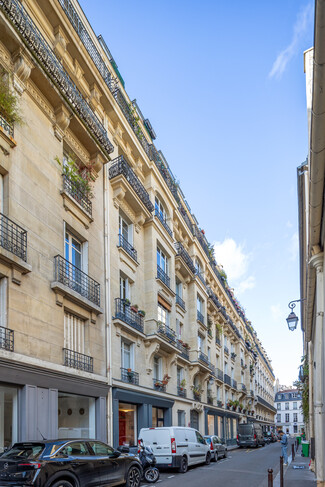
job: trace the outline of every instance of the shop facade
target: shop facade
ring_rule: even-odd
[[[204,411],[205,421],[205,435],[216,435],[224,439],[228,444],[232,444],[236,441],[238,425],[238,415],[229,413],[229,411],[225,412],[206,407]]]
[[[108,385],[85,377],[74,376],[43,369],[28,365],[1,360],[0,365],[0,452],[16,441],[40,440],[46,438],[67,438],[71,437],[92,438],[107,441],[107,407]]]

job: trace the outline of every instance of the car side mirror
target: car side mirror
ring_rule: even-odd
[[[124,445],[119,446],[117,447],[117,451],[121,452],[122,453],[129,453],[130,451],[129,447]]]
[[[121,452],[117,450],[114,450],[114,451],[111,456],[113,458],[118,458],[121,454]]]

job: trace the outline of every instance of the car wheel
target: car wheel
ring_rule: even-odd
[[[211,455],[209,451],[206,456],[205,464],[208,465],[210,464],[211,460]]]
[[[144,476],[145,480],[149,483],[155,483],[159,478],[160,474],[158,468],[154,467],[148,467],[144,472]]]
[[[185,456],[183,456],[181,460],[181,464],[178,471],[180,472],[178,473],[186,473],[186,472],[188,468],[188,464],[187,457]]]
[[[228,454],[228,452],[226,448],[224,454],[223,458],[227,458]]]
[[[129,468],[127,475],[125,487],[138,487],[140,486],[141,478],[141,473],[139,467],[138,467],[134,465]]]
[[[65,480],[61,479],[63,480],[58,480],[52,484],[51,483],[51,487],[73,487],[73,486],[69,481]]]

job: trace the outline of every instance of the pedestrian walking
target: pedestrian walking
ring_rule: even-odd
[[[281,430],[279,432],[280,439],[278,441],[280,442],[281,446],[281,456],[282,456],[284,461],[283,465],[288,465],[288,455],[287,451],[288,441],[287,435]]]

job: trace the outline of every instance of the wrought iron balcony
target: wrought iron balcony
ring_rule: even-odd
[[[201,402],[201,393],[200,393],[193,391],[193,397],[195,401],[197,401]]]
[[[197,320],[201,322],[204,326],[205,324],[205,322],[203,314],[198,310],[197,311]]]
[[[223,404],[221,400],[217,400],[217,406],[221,408],[222,406],[223,408]]]
[[[229,375],[225,374],[224,375],[224,382],[229,385],[231,385],[231,377]]]
[[[259,403],[264,406],[273,411],[274,413],[277,412],[277,411],[272,404],[269,403],[264,399],[258,395],[257,396],[258,403]]]
[[[177,340],[176,345],[177,347],[180,351],[182,356],[188,360],[189,360],[189,350],[187,346],[186,348],[181,340]]]
[[[209,359],[207,355],[200,351],[199,352],[198,358],[199,360],[200,361],[204,363],[210,367],[210,363]]]
[[[119,234],[119,243],[118,247],[122,247],[136,262],[137,260],[137,252],[134,248],[122,234]]]
[[[171,229],[167,223],[165,219],[163,214],[157,209],[159,208],[155,208],[155,215],[159,220],[162,224],[165,229],[172,239],[173,236],[173,233]]]
[[[222,306],[219,300],[215,294],[210,287],[207,287],[207,292],[210,299],[211,299],[218,309],[220,309]]]
[[[220,347],[221,345],[221,341],[219,337],[216,337],[216,341],[215,339],[216,345],[217,343]]]
[[[93,357],[71,350],[64,348],[63,347],[64,357],[64,365],[73,368],[89,372],[93,372]]]
[[[0,113],[0,126],[10,137],[14,137],[14,128],[12,124],[8,123],[8,122],[4,116]]]
[[[199,242],[203,250],[210,260],[211,256],[211,251],[209,248],[207,240],[203,233],[199,229],[196,224],[193,224],[193,233]]]
[[[21,4],[18,0],[7,0],[0,2],[0,8],[11,22],[22,38],[25,45],[29,48],[48,76],[57,87],[72,109],[73,109],[83,122],[92,136],[108,155],[115,149],[109,140],[105,129],[63,67],[61,63],[57,58],[51,48]]]
[[[191,234],[193,234],[193,225],[185,209],[181,203],[180,203],[178,208],[187,226],[190,231]]]
[[[162,392],[166,392],[166,385],[163,380],[159,379],[153,378],[153,388],[158,391]]]
[[[231,379],[231,384],[232,388],[237,389],[237,381],[235,379]]]
[[[186,398],[187,396],[187,392],[185,388],[180,386],[179,384],[177,387],[177,393],[179,397],[181,397]]]
[[[27,231],[14,222],[10,219],[1,213],[0,214],[0,246],[6,250],[12,253],[26,262],[27,260]]]
[[[239,390],[240,390],[246,393],[247,393],[247,389],[245,385],[246,384],[240,383],[238,384],[239,388],[238,386]]]
[[[224,346],[224,352],[229,355],[229,348],[226,346]]]
[[[109,169],[109,178],[110,180],[122,174],[133,189],[144,205],[150,213],[154,210],[154,206],[151,201],[148,193],[139,179],[131,168],[128,163],[123,156],[119,156],[113,160]]]
[[[168,326],[163,323],[159,322],[158,325],[157,333],[160,335],[170,343],[175,345],[176,347],[176,334],[174,330],[173,330]]]
[[[185,303],[183,299],[177,294],[176,295],[176,304],[178,304],[185,312],[186,307],[185,309]]]
[[[217,379],[221,380],[219,381],[224,381],[224,375],[222,370],[218,368],[216,368],[216,375]]]
[[[114,319],[119,319],[139,331],[143,333],[144,329],[143,321],[143,317],[137,313],[131,310],[130,305],[123,299],[119,298],[115,298],[115,314]]]
[[[157,266],[157,279],[160,279],[166,286],[170,288],[170,279],[169,277],[163,269],[158,265]]]
[[[8,328],[0,326],[0,348],[9,351],[14,351],[14,331]]]
[[[64,174],[62,175],[63,179],[63,189],[82,207],[84,211],[88,213],[88,215],[92,216],[92,203],[87,194],[81,190],[77,183],[71,180]]]
[[[236,359],[237,354],[235,352],[231,352],[231,359],[234,360]]]
[[[204,287],[206,287],[206,283],[204,278],[202,274],[202,273],[197,270],[195,271],[195,275],[199,278],[202,283],[203,283]]]
[[[124,382],[131,383],[137,385],[139,384],[139,373],[136,372],[130,369],[122,368],[121,369],[121,380]]]
[[[59,255],[54,257],[54,280],[68,287],[93,303],[98,306],[100,306],[100,284],[90,277],[77,267]]]
[[[178,195],[177,185],[174,177],[171,172],[169,167],[165,165],[163,161],[161,156],[153,144],[149,146],[150,150],[149,155],[150,160],[154,161],[158,169],[166,183],[169,189],[177,202],[180,203],[180,199]]]
[[[176,247],[177,256],[180,256],[193,274],[195,274],[196,270],[193,261],[181,243],[182,242],[175,242],[175,249]]]

